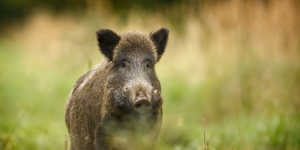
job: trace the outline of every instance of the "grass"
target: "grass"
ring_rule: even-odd
[[[166,52],[156,67],[162,86],[164,101],[164,110],[163,123],[158,142],[157,149],[172,150],[197,149],[201,150],[212,149],[300,149],[300,93],[299,33],[296,4],[292,0],[282,2],[272,1],[263,10],[260,3],[244,3],[237,1],[232,1],[208,6],[198,12],[190,12],[186,17],[185,24],[178,33],[161,14],[154,14],[146,20],[138,16],[133,10],[130,14],[126,24],[120,25],[120,21],[117,16],[109,15],[109,13],[90,12],[77,18],[67,15],[53,17],[46,12],[37,13],[32,15],[19,31],[13,27],[8,29],[10,37],[2,38],[0,44],[0,149],[6,150],[17,149],[64,149],[68,134],[64,121],[64,109],[67,96],[78,77],[90,67],[101,61],[102,57],[97,47],[94,33],[97,29],[109,27],[119,33],[129,30],[138,30],[147,33],[165,25],[170,28],[170,38]]]

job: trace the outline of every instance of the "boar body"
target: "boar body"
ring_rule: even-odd
[[[119,35],[110,30],[106,29],[99,30],[97,33],[98,46],[105,57],[102,62],[94,67],[79,78],[75,84],[67,100],[65,121],[70,134],[71,144],[71,150],[116,149],[153,149],[159,132],[162,120],[162,107],[163,101],[161,95],[161,87],[154,69],[155,65],[159,60],[164,52],[168,37],[168,29],[162,28],[148,36],[138,32],[129,32]]]

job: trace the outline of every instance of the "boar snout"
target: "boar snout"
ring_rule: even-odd
[[[153,86],[150,85],[147,81],[143,80],[133,80],[127,84],[124,88],[123,90],[123,94],[126,96],[129,101],[131,101],[133,111],[140,114],[147,113],[153,110],[153,94],[155,94],[157,90],[153,90]]]
[[[146,97],[147,96],[141,95],[140,95],[136,97],[136,100],[134,104],[133,103],[134,109],[135,111],[139,113],[145,113],[149,112],[152,108],[152,104],[151,103]]]

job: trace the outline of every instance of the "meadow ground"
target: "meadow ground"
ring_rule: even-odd
[[[0,38],[0,148],[4,150],[31,149],[65,149],[65,143],[69,143],[68,134],[64,120],[64,113],[66,99],[71,89],[78,77],[92,66],[100,62],[102,58],[96,43],[95,31],[101,28],[109,28],[119,33],[129,30],[136,30],[148,33],[163,26],[170,27],[170,39],[165,53],[161,60],[156,66],[157,74],[161,81],[164,100],[164,111],[163,124],[159,138],[157,148],[162,150],[173,149],[179,150],[190,149],[300,149],[300,21],[298,17],[299,11],[292,1],[273,1],[266,8],[256,3],[243,3],[236,1],[210,6],[197,12],[188,12],[183,21],[184,26],[176,27],[159,14],[139,14],[133,11],[124,23],[118,16],[110,15],[104,12],[89,12],[77,17],[68,14],[56,16],[48,12],[37,11],[21,25],[16,25],[7,29],[8,36]]]

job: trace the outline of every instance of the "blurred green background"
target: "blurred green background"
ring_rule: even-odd
[[[106,1],[86,0],[66,1],[54,0],[14,0],[10,1],[0,1],[0,126],[0,149],[6,150],[33,149],[64,149],[70,143],[67,130],[64,121],[64,113],[66,99],[78,77],[92,66],[100,62],[103,57],[98,50],[95,31],[101,28],[108,28],[120,33],[130,30],[138,30],[147,34],[163,26],[168,27],[170,31],[169,42],[164,56],[156,67],[157,73],[161,81],[164,100],[164,108],[163,124],[158,141],[157,148],[163,150],[247,149],[285,149],[292,150],[300,149],[300,4],[299,0],[287,0],[283,1],[273,0],[153,0],[139,1],[135,0],[125,1],[110,0]]]

